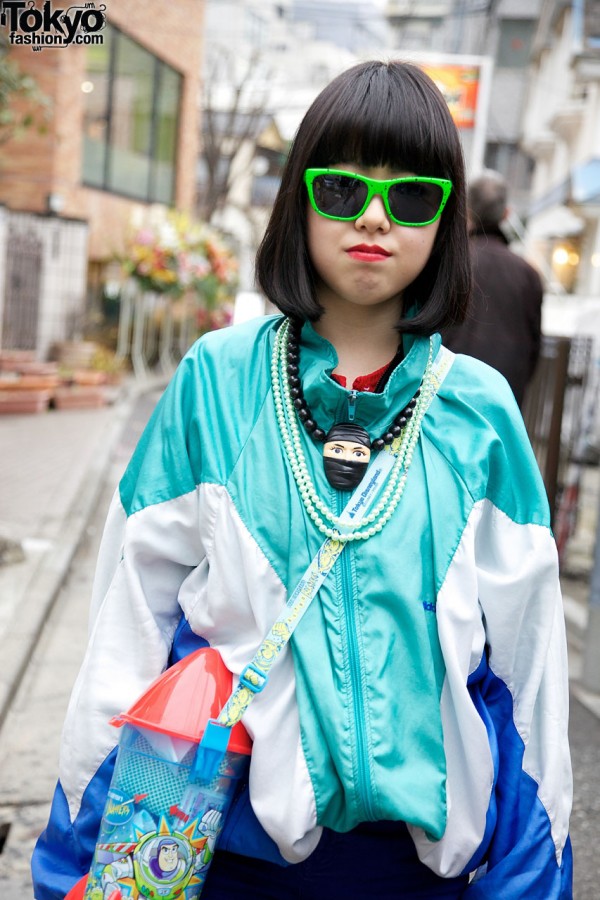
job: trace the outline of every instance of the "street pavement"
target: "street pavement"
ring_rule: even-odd
[[[0,655],[3,687],[0,732],[0,900],[33,900],[29,866],[33,845],[45,825],[57,775],[60,735],[69,696],[87,644],[89,598],[96,557],[108,506],[119,479],[163,387],[151,382],[129,387],[109,409],[72,412],[65,418],[55,410],[39,416],[0,419],[0,443],[4,474],[0,479],[0,536],[10,535],[24,543],[27,560],[0,568]],[[34,614],[28,593],[32,592],[40,607]],[[36,484],[30,487],[26,471],[35,471]],[[44,462],[48,456],[54,457],[54,466]]]
[[[0,418],[0,535],[22,543],[26,559],[0,566],[0,900],[33,900],[28,864],[35,840],[45,825],[56,778],[60,732],[70,691],[85,649],[91,581],[103,524],[112,493],[164,385],[159,382],[126,385],[109,408],[85,411],[52,411],[40,415]],[[569,660],[572,695],[571,738],[575,779],[575,797],[571,831],[575,856],[575,900],[597,900],[600,896],[597,847],[600,836],[600,693],[581,686],[582,653],[586,648],[586,613],[599,491],[597,470],[585,474],[579,527],[567,557],[563,588],[569,633]]]

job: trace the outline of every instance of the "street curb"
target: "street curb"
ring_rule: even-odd
[[[2,664],[0,675],[0,727],[4,723],[17,689],[29,663],[32,652],[42,633],[45,623],[53,608],[70,568],[73,559],[80,545],[109,471],[112,458],[126,422],[139,396],[167,385],[167,377],[128,383],[115,403],[115,416],[109,430],[102,437],[93,456],[93,461],[82,477],[75,500],[64,519],[59,537],[53,545],[37,562],[24,587],[18,616],[14,616],[0,640],[0,657]]]

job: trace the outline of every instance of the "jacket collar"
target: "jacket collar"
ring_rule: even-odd
[[[349,421],[350,389],[342,387],[329,376],[338,363],[336,351],[331,343],[319,335],[308,321],[303,327],[301,339],[300,370],[304,397],[319,426],[327,432],[335,422]],[[407,334],[403,336],[405,352],[404,359],[398,364],[381,393],[359,392],[356,397],[354,421],[366,429],[372,439],[379,437],[392,420],[410,400],[420,386],[429,355],[429,338]],[[435,356],[441,342],[440,336],[436,334],[433,338],[433,351]]]

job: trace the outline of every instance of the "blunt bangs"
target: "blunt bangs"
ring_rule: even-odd
[[[398,171],[452,180],[453,189],[440,220],[432,255],[420,275],[403,292],[403,313],[398,322],[398,330],[427,335],[464,320],[470,287],[464,165],[459,137],[446,102],[432,80],[418,67],[409,63],[372,61],[355,66],[338,76],[319,94],[307,112],[297,132],[282,177],[282,181],[256,261],[256,281],[269,300],[290,317],[315,321],[324,312],[317,299],[316,276],[308,253],[306,224],[308,196],[302,179],[306,168],[355,163],[366,168],[384,166]]]
[[[355,162],[365,167],[387,166],[412,172],[419,175],[454,179],[453,148],[456,138],[448,128],[446,120],[449,115],[444,99],[423,89],[423,73],[415,67],[406,65],[401,72],[372,62],[358,83],[344,82],[328,97],[326,88],[320,99],[323,128],[313,147],[306,167],[327,166],[342,162]]]

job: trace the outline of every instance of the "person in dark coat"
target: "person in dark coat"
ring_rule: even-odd
[[[492,170],[487,170],[470,184],[468,195],[470,244],[473,272],[473,290],[469,311],[463,325],[451,327],[444,334],[444,344],[453,351],[478,358],[501,372],[510,384],[518,404],[522,405],[526,387],[532,376],[539,356],[541,340],[541,314],[543,287],[539,274],[530,264],[511,250],[500,226],[507,213],[507,186],[503,176]]]

